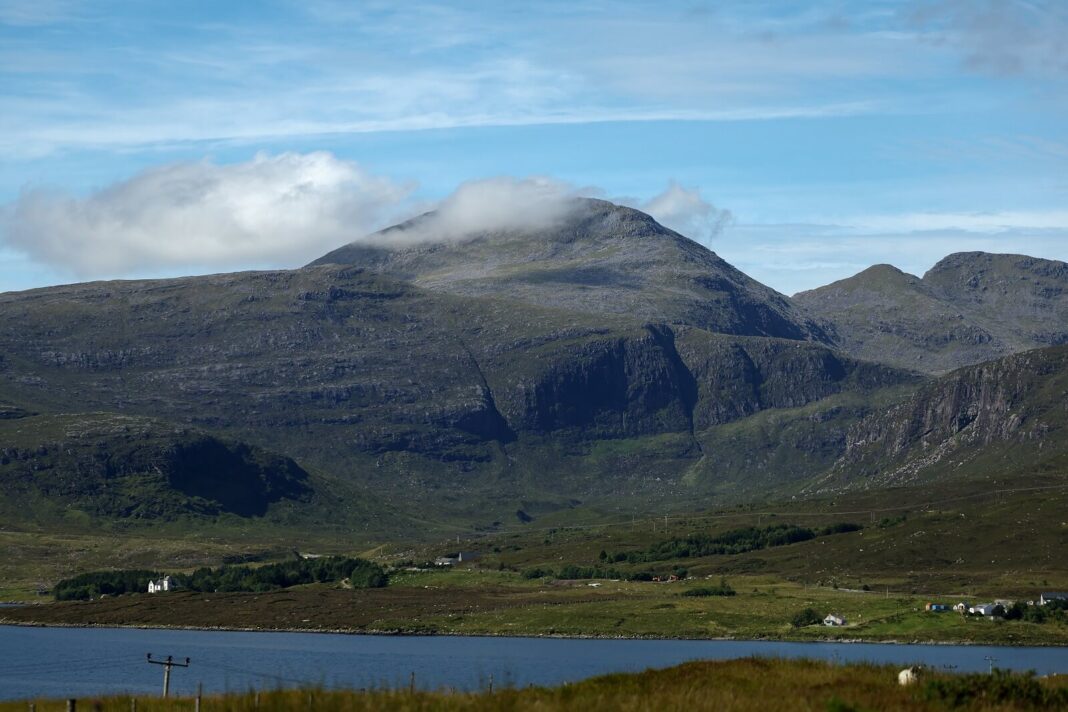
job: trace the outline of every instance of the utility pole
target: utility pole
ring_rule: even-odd
[[[989,664],[989,674],[993,674],[994,664],[997,660],[997,658],[992,656],[985,656],[984,658]]]
[[[189,667],[190,660],[187,656],[184,663],[176,662],[173,660],[173,656],[169,656],[164,660],[152,660],[152,653],[147,653],[147,662],[151,664],[158,664],[164,666],[163,689],[162,697],[167,698],[169,694],[170,679],[172,667]]]

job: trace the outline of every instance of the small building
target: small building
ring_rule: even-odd
[[[841,626],[845,626],[847,622],[843,617],[837,616],[833,614],[828,614],[823,621],[823,625],[836,627]]]
[[[1062,592],[1045,592],[1040,594],[1039,601],[1039,605],[1046,605],[1053,601],[1068,601],[1068,593]]]
[[[447,556],[445,557],[439,557],[434,560],[434,565],[440,567],[449,566],[453,566],[458,563],[459,559],[456,557]]]
[[[462,551],[457,554],[457,562],[466,562],[475,561],[481,558],[481,554],[478,552],[464,552]]]
[[[158,580],[150,580],[148,584],[147,591],[149,593],[169,592],[170,591],[177,590],[178,586],[169,575],[167,575]]]
[[[928,612],[944,612],[949,610],[949,607],[944,604],[930,602],[926,604],[925,609]]]
[[[994,614],[996,608],[998,608],[997,604],[991,603],[985,604],[978,604],[970,608],[969,612],[973,614],[985,616],[990,616]]]
[[[965,613],[969,612],[970,608],[969,604],[965,602],[960,602],[953,606],[952,610],[959,613]]]

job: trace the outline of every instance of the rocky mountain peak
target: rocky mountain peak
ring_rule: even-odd
[[[653,322],[691,325],[722,333],[814,340],[824,339],[818,327],[781,294],[743,274],[706,247],[664,226],[643,212],[602,200],[576,199],[563,211],[541,224],[472,232],[438,231],[433,212],[339,248],[311,264],[354,264],[433,290],[469,296],[500,296],[540,306],[594,314],[630,315]]]

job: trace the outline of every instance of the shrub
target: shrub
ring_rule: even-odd
[[[798,628],[812,625],[821,624],[824,618],[824,615],[812,608],[805,608],[794,615],[790,622],[792,626]]]
[[[534,579],[548,577],[552,577],[554,574],[551,569],[538,567],[524,569],[521,576],[526,579]]]
[[[683,596],[699,597],[716,596],[732,596],[737,595],[735,591],[728,583],[725,578],[721,578],[720,582],[717,586],[709,587],[700,587],[687,590],[682,593]]]

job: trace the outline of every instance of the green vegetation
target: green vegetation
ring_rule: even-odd
[[[813,608],[809,607],[803,609],[793,616],[791,620],[791,625],[796,628],[801,628],[809,626],[822,624],[825,616]]]
[[[738,528],[717,534],[693,534],[683,538],[675,538],[658,543],[646,551],[607,554],[606,560],[610,562],[638,562],[737,554],[766,548],[798,543],[826,535],[858,531],[862,529],[861,525],[849,523],[838,523],[817,529],[788,524],[776,524],[761,528],[755,527]]]
[[[149,581],[160,577],[159,572],[144,570],[131,570],[127,571],[108,571],[90,572],[58,582],[52,591],[56,601],[77,600],[87,600],[105,595],[118,595],[145,591]]]
[[[1068,687],[1054,687],[1042,683],[1031,674],[1016,674],[1002,670],[995,670],[989,675],[978,674],[945,677],[929,680],[924,685],[925,699],[942,703],[954,709],[971,706],[992,707],[996,705],[1012,705],[1030,709],[1063,709],[1068,707]]]
[[[1041,679],[1002,672],[994,676],[956,676],[933,673],[926,683],[904,688],[897,683],[897,667],[859,664],[839,665],[803,660],[773,660],[752,658],[728,661],[693,662],[666,669],[627,674],[607,675],[555,687],[495,688],[475,692],[387,690],[339,691],[316,688],[251,691],[205,696],[201,708],[207,712],[279,712],[283,710],[306,709],[335,712],[442,710],[472,712],[513,712],[553,710],[632,710],[764,712],[841,712],[845,710],[879,710],[883,712],[1007,712],[1062,709],[1068,687],[1063,679]],[[138,697],[135,708],[144,712],[186,712],[194,705],[190,698]],[[126,695],[93,700],[93,708],[102,712],[127,712],[134,706]],[[64,709],[64,700],[36,700],[36,708],[45,712]],[[0,712],[25,712],[28,701],[0,702]]]
[[[215,569],[201,568],[188,575],[176,575],[175,579],[179,585],[192,591],[205,592],[261,592],[315,583],[333,583],[345,581],[351,588],[376,588],[386,586],[389,578],[381,565],[359,558],[335,557],[325,557],[314,559],[303,559],[254,567],[244,566],[228,566]]]
[[[735,596],[736,592],[729,584],[725,578],[721,578],[718,585],[693,588],[685,590],[682,594],[683,596],[696,597],[723,596]]]
[[[345,582],[352,588],[373,588],[387,586],[388,576],[380,565],[363,559],[342,557],[326,557],[313,559],[302,559],[253,567],[245,566],[202,567],[189,574],[175,574],[171,577],[178,588],[199,592],[261,592],[307,584]],[[144,592],[149,581],[163,576],[158,572],[141,570],[131,571],[93,571],[60,582],[55,585],[54,594],[57,601],[86,600],[104,595],[116,595]]]

